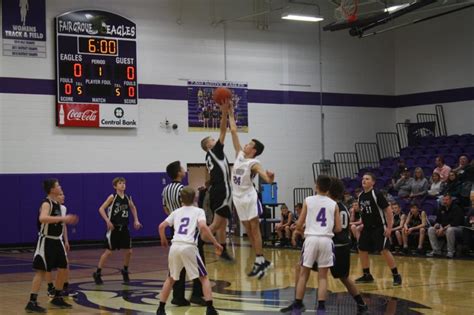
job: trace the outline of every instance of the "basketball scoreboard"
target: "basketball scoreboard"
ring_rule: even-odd
[[[138,102],[137,64],[136,51],[136,24],[121,16],[109,12],[94,10],[81,10],[66,13],[56,17],[56,78],[57,82],[56,123],[58,127],[100,127],[137,128]]]

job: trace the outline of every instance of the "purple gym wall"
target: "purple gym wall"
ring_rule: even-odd
[[[45,195],[42,190],[42,181],[47,178],[58,178],[66,196],[65,204],[69,213],[76,214],[80,217],[79,223],[74,227],[68,227],[70,241],[102,240],[105,233],[106,226],[98,211],[99,207],[114,190],[112,186],[112,178],[123,175],[127,181],[126,193],[131,196],[138,209],[139,219],[143,225],[143,229],[137,231],[130,227],[132,238],[143,237],[157,237],[157,226],[166,216],[162,209],[162,201],[161,194],[163,187],[171,181],[165,173],[90,173],[86,174],[0,174],[0,188],[4,193],[2,210],[4,217],[0,222],[0,244],[30,244],[36,242],[38,232],[36,223],[40,204]]]

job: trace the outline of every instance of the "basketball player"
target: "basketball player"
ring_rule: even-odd
[[[57,268],[58,272],[56,279],[56,288],[62,288],[66,277],[67,263],[65,249],[60,237],[63,232],[64,224],[77,224],[78,220],[78,216],[69,214],[65,216],[61,216],[61,209],[58,201],[58,196],[62,193],[62,189],[57,179],[48,179],[43,182],[43,188],[47,196],[42,202],[38,219],[39,234],[36,250],[34,256],[33,267],[36,271],[35,275],[32,282],[32,288],[29,301],[25,308],[26,312],[46,313],[46,309],[38,305],[37,300],[38,293],[45,273]],[[61,308],[71,308],[72,306],[64,301],[61,295],[61,290],[55,290],[54,296],[50,303]]]
[[[390,239],[393,223],[392,209],[385,198],[382,193],[374,191],[374,187],[376,179],[375,175],[371,173],[366,173],[362,179],[363,192],[359,196],[359,203],[361,211],[361,216],[364,227],[360,234],[359,243],[359,255],[363,270],[363,274],[360,278],[356,279],[356,283],[373,283],[374,279],[370,272],[368,251],[372,251],[381,252],[381,253],[392,272],[393,278],[393,285],[398,286],[402,284],[402,277],[398,272],[394,258],[389,250],[390,246]]]
[[[359,291],[354,282],[349,276],[350,266],[350,262],[351,244],[349,219],[350,217],[349,211],[342,201],[344,190],[344,185],[341,180],[331,177],[331,182],[328,196],[336,202],[338,207],[341,220],[341,232],[335,234],[333,238],[335,259],[334,264],[330,269],[334,278],[338,279],[343,283],[347,290],[353,297],[357,305],[357,314],[367,314],[368,308],[361,296]],[[290,312],[293,308],[293,304],[288,307],[282,309],[281,312],[285,313]],[[300,271],[299,265],[297,265],[295,277],[297,282]],[[316,263],[312,269],[317,272],[318,268]],[[296,242],[295,238],[292,242]],[[302,309],[304,311],[304,304]]]
[[[281,221],[275,225],[275,229],[279,238],[280,242],[279,246],[283,247],[289,244],[291,237],[291,230],[290,228],[293,223],[293,215],[289,210],[287,205],[283,204],[281,207]]]
[[[252,181],[253,177],[257,174],[267,183],[272,183],[274,180],[274,173],[270,171],[264,171],[259,161],[255,158],[263,152],[264,146],[260,141],[253,139],[242,148],[239,139],[234,114],[233,105],[230,103],[229,119],[232,138],[233,143],[236,154],[236,158],[232,172],[233,201],[239,217],[247,232],[252,246],[255,251],[256,259],[252,269],[248,275],[250,277],[257,276],[259,280],[265,275],[265,271],[271,266],[271,262],[265,259],[263,255],[262,241],[259,218],[262,208]]]
[[[124,283],[130,283],[128,268],[132,253],[130,232],[128,227],[129,221],[129,213],[131,212],[134,219],[134,228],[138,231],[142,226],[138,218],[137,210],[130,196],[125,194],[126,184],[125,178],[121,177],[117,177],[113,179],[112,184],[117,193],[109,195],[105,202],[100,206],[99,211],[107,226],[105,245],[106,249],[100,258],[96,272],[93,273],[93,279],[97,285],[103,284],[101,276],[101,271],[109,257],[112,255],[112,251],[124,249],[124,265],[121,271]],[[104,210],[108,208],[107,214]]]
[[[317,177],[316,188],[317,195],[308,197],[304,200],[302,213],[297,222],[297,230],[302,231],[304,225],[304,231],[305,239],[301,255],[301,266],[296,287],[295,300],[292,304],[292,314],[301,314],[304,310],[303,300],[307,283],[311,269],[316,262],[318,266],[318,304],[317,309],[319,313],[324,312],[327,293],[327,276],[329,268],[333,266],[334,262],[333,251],[334,244],[332,238],[334,234],[342,231],[341,220],[337,203],[327,196],[331,185],[331,179],[325,175],[321,175]]]
[[[221,258],[228,261],[233,261],[232,257],[228,253],[226,247],[226,230],[228,223],[232,216],[231,208],[232,206],[232,199],[230,177],[230,169],[228,160],[224,152],[224,143],[227,130],[229,105],[229,101],[221,106],[222,114],[220,124],[220,133],[217,141],[209,136],[205,138],[201,141],[201,147],[206,153],[206,164],[210,177],[210,186],[209,191],[210,207],[214,214],[213,222],[210,226],[211,231],[216,234],[216,238],[224,249],[221,254]]]
[[[195,190],[188,186],[181,190],[182,207],[174,211],[160,224],[159,229],[161,244],[164,247],[168,247],[168,242],[165,233],[165,229],[169,226],[174,227],[174,233],[171,246],[168,257],[169,275],[164,284],[160,296],[160,303],[156,315],[165,315],[165,305],[171,291],[174,282],[179,280],[182,268],[185,268],[189,279],[193,280],[199,278],[202,284],[204,296],[207,308],[206,315],[214,315],[218,313],[213,306],[211,287],[204,264],[197,248],[197,241],[200,231],[208,241],[213,243],[217,251],[221,251],[222,247],[214,237],[206,224],[206,219],[204,210],[193,206],[195,195]]]
[[[55,288],[52,282],[52,272],[46,272],[45,277],[48,287],[48,296],[53,299],[55,292]],[[60,236],[62,242],[63,242],[66,253],[66,257],[67,259],[67,254],[70,250],[70,245],[68,239],[68,233],[67,228],[64,224],[63,228],[63,232]],[[69,283],[68,284],[69,274],[69,261],[67,270],[66,268],[66,273],[64,281],[65,281],[62,289],[61,296],[72,296],[78,293],[71,294],[67,291]],[[64,193],[62,192],[58,195],[57,200],[60,203],[61,213],[62,216],[66,216],[67,212],[67,208],[64,206],[65,198]]]

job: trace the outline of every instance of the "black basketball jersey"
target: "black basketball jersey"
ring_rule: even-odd
[[[39,212],[37,223],[38,229],[40,234],[45,236],[60,237],[63,232],[63,222],[57,223],[40,223],[39,218],[40,213]],[[50,216],[62,216],[61,212],[61,208],[60,204],[47,198],[42,201],[41,207],[45,203],[49,204],[50,210],[48,214]]]
[[[341,202],[338,202],[337,205],[338,205],[341,221],[342,228],[341,232],[337,233],[334,234],[333,241],[335,245],[335,246],[339,247],[340,246],[348,245],[351,243],[350,232],[350,225],[349,223],[350,219],[350,215],[349,211],[345,205]]]
[[[113,201],[109,208],[108,216],[113,225],[122,226],[128,226],[129,222],[130,204],[129,205],[130,199],[126,194],[122,199],[118,194],[114,194]]]
[[[361,212],[359,211],[355,211],[354,213],[354,217],[355,221],[359,221],[361,218]]]
[[[210,175],[210,193],[218,191],[224,193],[229,196],[231,191],[230,176],[230,169],[229,164],[224,152],[224,145],[218,139],[213,148],[208,151],[206,155],[206,164],[208,171]]]
[[[422,224],[421,212],[418,212],[418,214],[416,216],[412,214],[411,213],[411,218],[408,227],[415,227],[421,224]]]
[[[372,190],[368,192],[362,192],[359,197],[359,204],[361,211],[361,215],[363,226],[368,228],[373,227],[386,226],[386,220],[384,212],[384,209],[388,207],[389,205],[386,199],[382,193]]]
[[[289,216],[289,212],[285,215],[286,214],[281,214],[281,222],[285,223],[284,224],[288,223]]]
[[[400,225],[401,221],[401,215],[400,213],[398,214],[393,213],[393,227],[398,227]]]

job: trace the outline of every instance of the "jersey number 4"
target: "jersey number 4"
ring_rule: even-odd
[[[241,183],[241,177],[239,176],[233,176],[233,180],[234,184],[239,185],[240,187]]]
[[[188,231],[188,228],[187,228],[190,222],[190,219],[186,217],[185,217],[181,219],[181,223],[178,229],[178,234],[186,235]]]
[[[316,217],[316,222],[320,222],[322,227],[324,227],[328,224],[326,224],[327,220],[326,215],[326,208],[322,207],[324,208],[321,208]]]

